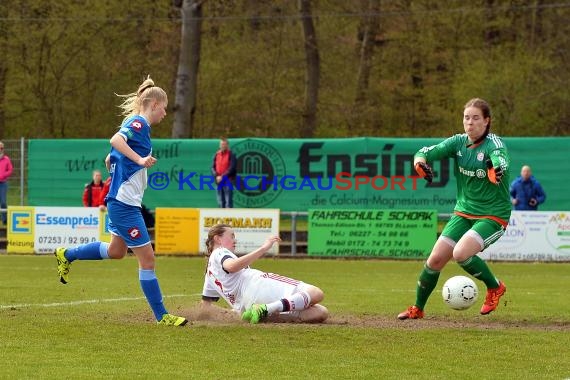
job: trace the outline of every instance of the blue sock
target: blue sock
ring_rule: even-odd
[[[157,278],[154,270],[149,270],[139,269],[139,278],[141,287],[154,314],[157,321],[161,320],[163,315],[167,313],[167,312],[164,306],[161,292]]]
[[[70,249],[66,249],[65,256],[70,263],[76,260],[94,260],[109,259],[108,252],[109,243],[103,242],[92,242]]]

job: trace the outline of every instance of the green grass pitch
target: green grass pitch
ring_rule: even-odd
[[[205,262],[203,258],[175,257],[157,257],[157,273],[168,311],[191,317],[191,323],[181,328],[156,326],[139,286],[136,260],[132,256],[119,261],[73,262],[68,285],[59,284],[54,256],[0,255],[1,278],[0,283],[0,377],[10,379],[247,379],[394,379],[411,378],[434,379],[570,379],[570,263],[490,263],[492,271],[507,284],[508,290],[497,311],[482,317],[478,312],[484,298],[484,285],[477,281],[481,294],[476,305],[465,311],[454,311],[444,305],[440,293],[444,280],[463,271],[452,262],[443,271],[438,285],[427,306],[425,320],[398,321],[396,315],[415,300],[415,281],[423,263],[418,261],[279,259],[261,259],[253,267],[299,279],[323,288],[331,318],[321,325],[279,324],[251,325],[230,317],[229,311],[206,320],[198,311]]]

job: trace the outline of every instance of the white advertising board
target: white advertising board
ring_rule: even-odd
[[[222,223],[230,225],[235,233],[237,242],[235,254],[242,255],[250,252],[260,247],[269,236],[279,234],[279,217],[280,213],[279,209],[264,209],[216,208],[214,209],[200,209],[199,231],[200,239],[200,252],[205,252],[205,245],[210,227],[216,224]],[[274,245],[272,249],[267,253],[269,255],[278,253],[278,246]]]
[[[553,212],[529,211],[513,211],[505,235],[479,255],[483,258],[491,260],[520,261],[570,261],[570,212],[563,211]]]
[[[98,208],[76,207],[35,207],[34,212],[34,251],[37,253],[52,253],[58,247],[74,247],[78,245],[100,240],[100,213]]]

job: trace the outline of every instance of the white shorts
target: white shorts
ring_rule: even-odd
[[[244,286],[242,295],[241,312],[250,307],[253,303],[261,304],[265,304],[280,300],[305,289],[309,285],[303,282],[273,273],[262,273],[251,278]]]

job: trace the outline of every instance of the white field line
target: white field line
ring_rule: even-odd
[[[51,307],[74,306],[86,304],[106,303],[113,302],[125,302],[141,300],[147,299],[144,297],[125,297],[123,298],[98,299],[62,302],[53,303],[35,304],[22,304],[4,305],[0,305],[0,310],[5,309],[32,308],[30,307]],[[193,294],[189,295],[183,294],[176,294],[174,295],[163,296],[163,298],[167,298],[186,297],[200,295],[202,294]]]

